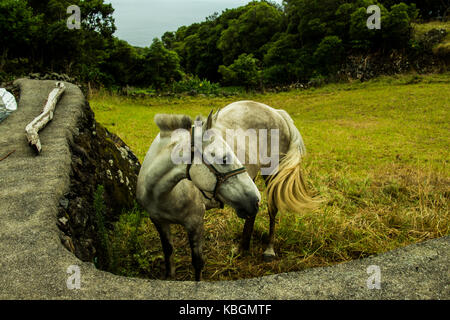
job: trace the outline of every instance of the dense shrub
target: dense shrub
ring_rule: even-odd
[[[314,54],[315,59],[319,65],[318,69],[320,69],[325,73],[330,73],[334,71],[339,65],[342,61],[344,54],[344,49],[342,41],[338,36],[327,36],[321,41]]]
[[[174,82],[171,86],[171,91],[175,93],[180,93],[201,94],[218,94],[220,87],[217,83],[212,83],[207,80],[202,80],[196,76],[192,77],[185,77],[182,81]]]

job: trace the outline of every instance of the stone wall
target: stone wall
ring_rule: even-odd
[[[70,145],[72,155],[71,156],[70,190],[60,199],[59,204],[58,225],[61,231],[61,240],[65,247],[83,261],[95,262],[101,268],[108,264],[107,257],[102,246],[102,231],[98,224],[104,222],[106,229],[111,229],[112,222],[116,221],[121,213],[134,207],[136,190],[137,177],[140,168],[140,164],[137,158],[126,144],[118,137],[110,132],[100,124],[95,121],[94,115],[87,102],[83,107],[83,115],[80,119],[73,140]],[[99,186],[103,186],[105,192],[96,196],[103,196],[105,212],[97,212],[94,206],[95,196]],[[98,214],[103,214],[102,221],[98,221]]]

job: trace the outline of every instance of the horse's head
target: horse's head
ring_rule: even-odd
[[[194,157],[192,165],[188,167],[190,178],[199,189],[205,192],[211,193],[215,198],[229,205],[235,209],[239,218],[247,218],[255,216],[258,212],[261,196],[258,189],[233,151],[220,134],[220,132],[214,129],[213,124],[218,114],[213,115],[211,111],[206,122],[201,123],[197,120],[193,131],[194,149],[198,151],[196,155],[198,160]],[[199,134],[196,130],[201,132],[201,141],[197,143]]]

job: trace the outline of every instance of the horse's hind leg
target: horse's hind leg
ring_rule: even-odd
[[[152,219],[152,223],[153,222],[160,236],[161,241],[165,259],[165,279],[175,278],[175,267],[173,261],[173,242],[169,224],[160,223]]]
[[[270,220],[269,233],[269,238],[267,247],[263,254],[264,261],[268,262],[272,261],[275,257],[274,244],[274,238],[275,226],[276,216],[278,212],[278,209],[273,203],[272,206],[269,206],[268,211],[269,216]],[[267,188],[269,176],[264,176],[265,183]]]
[[[202,248],[203,246],[203,223],[191,228],[187,228],[188,235],[191,249],[192,261],[193,266],[195,271],[195,281],[200,281],[202,278],[202,270],[204,266],[204,261]]]
[[[269,239],[267,247],[263,254],[264,261],[268,262],[272,261],[275,257],[274,244],[275,221],[278,210],[275,206],[274,208],[269,208],[268,212],[269,214],[270,222],[269,235]]]

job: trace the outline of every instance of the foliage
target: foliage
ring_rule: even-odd
[[[383,37],[390,48],[402,48],[407,46],[408,42],[411,38],[412,31],[411,22],[416,14],[416,10],[409,10],[412,9],[403,3],[392,6],[390,12],[386,17],[383,22],[387,32],[390,34],[383,33]]]
[[[140,69],[141,70],[137,76],[139,78],[138,83],[145,85],[151,85],[159,89],[172,82],[180,80],[183,74],[180,68],[180,61],[178,55],[173,51],[166,49],[163,44],[159,39],[154,39],[152,44],[145,54],[144,58],[141,62]]]
[[[23,52],[22,51],[25,46],[29,46],[31,44],[31,40],[38,32],[36,25],[42,23],[42,16],[33,16],[33,11],[27,5],[26,0],[5,0],[0,2],[0,50],[1,54],[0,67],[0,72],[6,64],[9,55],[11,57],[22,57]]]
[[[228,64],[234,61],[243,53],[252,54],[257,58],[261,59],[263,55],[263,46],[277,33],[281,31],[282,21],[282,12],[277,8],[272,5],[265,2],[258,2],[254,1],[246,5],[239,16],[234,19],[227,20],[227,28],[223,30],[216,46],[222,51],[224,64]]]
[[[0,71],[5,68],[7,72],[17,73],[24,70],[39,72],[53,71],[75,75],[85,81],[102,81],[105,77],[101,66],[108,54],[104,50],[115,29],[114,22],[112,17],[113,9],[110,4],[104,4],[102,0],[81,1],[49,0],[40,1],[30,0],[5,0],[0,3],[0,19],[1,23],[0,36],[2,40],[7,42],[2,44],[3,54],[4,61],[0,67]],[[66,23],[67,16],[66,12],[67,7],[74,4],[81,7],[83,21],[81,30],[68,30]],[[23,70],[15,70],[11,62],[20,58]]]
[[[202,22],[180,27],[176,32],[166,32],[161,39],[154,39],[146,48],[137,48],[113,36],[116,28],[113,16],[114,8],[103,0],[3,0],[0,5],[0,74],[4,75],[37,72],[51,72],[64,73],[95,86],[115,87],[120,86],[152,87],[158,90],[166,89],[186,75],[224,84],[242,85],[247,88],[304,82],[319,75],[332,78],[349,54],[390,53],[391,49],[416,50],[417,45],[412,38],[411,23],[421,17],[429,16],[430,9],[435,17],[448,9],[448,0],[429,0],[420,2],[415,6],[414,1],[374,0],[285,0],[283,6],[264,0],[251,2],[244,6],[212,14]],[[382,30],[369,30],[366,26],[368,15],[365,9],[374,3],[381,7]],[[82,16],[82,30],[69,30],[66,25],[67,14],[66,10],[69,5],[79,5]]]
[[[137,276],[143,273],[147,274],[150,270],[148,262],[149,257],[148,253],[149,251],[142,239],[143,235],[145,237],[145,230],[142,229],[144,224],[150,222],[146,212],[136,206],[131,211],[124,213],[119,217],[119,221],[115,222],[109,240],[111,245],[111,249],[113,253],[110,271],[120,275],[131,276]]]
[[[97,239],[102,251],[103,255],[104,256],[96,257],[96,265],[104,269],[109,269],[111,264],[112,258],[112,253],[109,238],[108,231],[105,225],[104,216],[106,212],[106,207],[104,201],[104,188],[102,185],[98,185],[96,190],[94,194],[94,205],[93,203],[95,214],[95,225],[97,233],[98,239]]]
[[[244,86],[248,89],[257,86],[259,82],[260,78],[260,70],[258,65],[259,63],[258,59],[254,58],[252,54],[249,55],[245,54],[241,54],[231,65],[227,67],[223,65],[219,67],[219,71],[222,75],[225,83],[233,85],[240,85]]]
[[[427,20],[432,19],[449,17],[450,11],[450,0],[380,0],[378,1],[387,7],[387,8],[391,8],[392,6],[403,2],[408,5],[415,4],[415,5],[419,11],[420,18]]]
[[[339,37],[335,36],[327,36],[322,40],[315,51],[314,56],[315,59],[320,66],[319,69],[323,70],[325,74],[328,73],[332,73],[333,69],[341,63],[343,59],[344,55],[344,49],[342,41]]]
[[[136,49],[131,46],[125,41],[114,38],[109,45],[107,50],[109,54],[105,61],[103,69],[105,73],[111,76],[111,82],[102,84],[108,87],[114,84],[124,86],[128,84],[133,85],[139,82],[137,78],[137,74],[143,71],[139,69],[141,60],[144,58],[139,54]]]
[[[207,80],[202,80],[196,76],[197,77],[187,77],[182,80],[173,83],[170,90],[174,93],[188,93],[193,95],[198,94],[203,94],[214,95],[219,93],[220,86],[216,83],[212,83]]]

